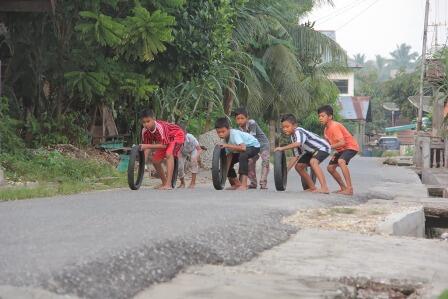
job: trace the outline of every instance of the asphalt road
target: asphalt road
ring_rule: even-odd
[[[234,265],[249,260],[261,252],[287,240],[296,229],[281,223],[282,218],[301,208],[316,207],[343,204],[353,204],[371,198],[386,198],[391,195],[381,193],[378,188],[385,184],[395,184],[402,187],[418,183],[418,179],[410,171],[399,168],[382,166],[377,159],[356,158],[351,165],[356,188],[354,197],[312,194],[299,191],[299,182],[295,172],[290,175],[287,192],[275,192],[272,185],[270,191],[252,190],[247,192],[225,191],[215,191],[211,186],[202,186],[193,191],[187,190],[161,191],[143,189],[138,191],[118,190],[51,198],[0,203],[0,285],[7,286],[39,288],[58,294],[70,294],[87,298],[129,298],[156,282],[169,280],[186,266],[204,263]]]

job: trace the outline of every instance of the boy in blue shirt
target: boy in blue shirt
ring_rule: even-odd
[[[260,150],[260,143],[256,138],[249,134],[235,129],[231,129],[229,121],[226,117],[217,119],[215,123],[215,128],[218,135],[225,142],[220,146],[225,149],[227,154],[228,170],[228,177],[233,190],[247,190],[249,160],[259,154]],[[239,162],[239,172],[240,177],[238,180],[234,165]]]

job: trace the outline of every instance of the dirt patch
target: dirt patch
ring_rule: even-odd
[[[99,149],[93,147],[89,147],[82,149],[69,144],[57,144],[59,145],[54,145],[47,147],[47,150],[52,151],[57,151],[66,156],[77,159],[88,159],[100,161],[104,161],[114,166],[118,165],[120,159],[118,154],[111,152]]]
[[[350,288],[350,292],[344,291],[342,298],[355,298],[360,299],[377,298],[394,299],[417,298],[421,298],[423,285],[422,283],[399,281],[377,281],[366,278],[360,278],[344,277],[338,281]]]
[[[283,222],[303,228],[316,228],[328,230],[334,230],[355,232],[367,234],[374,234],[376,228],[379,223],[385,221],[386,217],[392,214],[404,212],[414,209],[417,205],[410,203],[400,203],[381,200],[378,200],[357,206],[345,206],[325,208],[300,210],[295,214],[286,218]]]

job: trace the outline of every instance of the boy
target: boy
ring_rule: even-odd
[[[174,167],[174,158],[178,156],[185,139],[185,135],[182,129],[178,126],[174,124],[157,120],[156,119],[152,110],[143,110],[140,116],[143,127],[141,132],[143,144],[139,144],[142,151],[144,149],[146,156],[150,150],[154,150],[152,157],[153,164],[161,179],[162,183],[157,189],[168,190],[172,189],[171,185]],[[166,175],[162,166],[162,162],[166,157],[167,170]]]
[[[268,177],[270,161],[269,162],[270,155],[269,140],[256,122],[256,121],[252,119],[248,119],[248,113],[246,108],[241,107],[236,110],[234,114],[235,118],[240,130],[244,132],[248,133],[253,136],[259,141],[260,145],[260,154],[261,155],[257,155],[249,160],[249,171],[248,175],[250,182],[249,189],[257,189],[256,163],[260,156],[262,160],[262,165],[260,181],[260,189],[267,189],[267,177]]]
[[[297,160],[296,169],[307,184],[309,188],[307,191],[329,194],[329,191],[324,174],[319,165],[322,162],[330,155],[330,145],[326,141],[315,134],[300,127],[298,127],[297,120],[293,114],[287,114],[281,117],[282,129],[286,135],[291,136],[291,144],[283,147],[277,147],[274,151],[284,151],[290,149],[294,149],[294,154]],[[308,174],[306,170],[308,166],[311,166],[320,184],[321,188],[317,189],[309,174]]]
[[[179,161],[179,170],[178,175],[180,180],[180,184],[177,188],[185,188],[185,162],[188,157],[190,158],[191,166],[191,172],[192,176],[191,181],[189,187],[191,189],[195,188],[197,174],[199,169],[198,162],[199,157],[202,151],[202,149],[198,141],[192,134],[188,133],[185,127],[181,126],[184,131],[185,135],[185,139],[183,147],[180,154]]]
[[[260,144],[256,138],[249,134],[235,129],[230,129],[230,124],[227,118],[218,118],[215,124],[215,128],[218,136],[226,142],[220,146],[225,149],[227,154],[228,174],[229,181],[232,186],[231,189],[238,190],[247,190],[247,181],[249,160],[259,154],[260,148]],[[239,171],[240,179],[238,180],[234,167],[235,163],[239,163]]]
[[[336,150],[336,152],[330,161],[328,168],[329,173],[330,173],[340,186],[340,190],[335,192],[338,193],[348,195],[353,195],[353,188],[350,173],[348,167],[350,160],[359,152],[359,146],[356,140],[342,124],[333,120],[333,108],[328,105],[318,108],[319,122],[325,126],[324,133],[325,138],[329,141],[332,149]],[[336,170],[338,166],[341,168],[345,182]]]

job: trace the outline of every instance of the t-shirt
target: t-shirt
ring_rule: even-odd
[[[336,144],[339,140],[343,139],[345,141],[345,145],[341,147],[335,149],[337,152],[341,152],[345,150],[350,150],[359,151],[359,146],[356,140],[346,128],[340,122],[333,121],[328,125],[324,128],[324,134],[325,138],[329,141],[331,145]]]
[[[239,130],[248,133],[253,136],[259,141],[260,145],[262,151],[267,150],[269,150],[269,141],[267,137],[255,120],[251,119],[249,119],[245,127],[240,127]]]
[[[294,149],[295,156],[299,156],[301,154],[301,150],[313,153],[320,150],[326,152],[330,154],[331,148],[328,142],[324,139],[320,137],[316,134],[308,131],[300,127],[297,127],[294,134],[291,137],[291,143],[300,143],[301,147],[300,149],[298,148]]]
[[[185,138],[183,130],[177,125],[163,121],[156,121],[155,124],[156,125],[154,131],[144,128],[142,130],[142,140],[144,144],[168,144],[171,142],[183,143]]]
[[[233,145],[238,145],[245,144],[247,148],[248,147],[251,147],[260,148],[260,144],[258,140],[253,136],[247,133],[234,129],[230,129],[230,134],[229,139],[226,143]],[[227,149],[226,150],[227,153],[234,152]]]
[[[199,145],[199,143],[195,136],[189,133],[187,133],[186,136],[182,151],[183,154],[188,155],[192,153]]]

